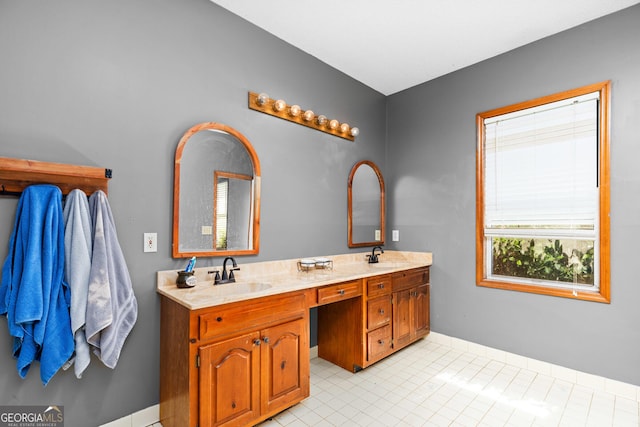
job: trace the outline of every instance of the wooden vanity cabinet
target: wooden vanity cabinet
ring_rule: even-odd
[[[429,333],[429,267],[367,277],[314,288],[192,310],[165,295],[161,295],[160,378],[160,421],[164,427],[201,427],[254,425],[309,397],[309,308],[318,306],[318,356],[355,373]]]
[[[300,319],[227,340],[199,347],[199,427],[216,426],[246,425],[259,418],[261,414],[271,414],[276,413],[305,397],[300,374],[302,336],[306,330],[304,320]]]
[[[309,396],[309,358],[308,305],[306,292],[300,292],[256,299],[192,311],[163,296],[161,304],[161,355],[160,421],[164,427],[185,427],[242,426],[256,424]]]
[[[362,302],[363,292],[362,279],[322,287],[317,289],[318,317],[318,356],[348,370],[355,370],[355,366],[362,360],[363,350],[362,330],[363,326]]]
[[[399,349],[427,335],[430,330],[430,324],[429,303],[430,299],[429,290],[429,268],[420,268],[394,273],[393,277],[393,330],[394,348]]]
[[[380,275],[361,279],[362,291],[357,295],[350,298],[324,305],[318,306],[318,356],[348,370],[356,372],[392,353],[392,329],[391,324],[392,308],[391,303],[392,275]],[[319,305],[323,301],[319,298]]]
[[[358,298],[351,298],[318,307],[318,356],[348,370],[355,372],[367,367],[390,355],[395,351],[406,346],[427,335],[430,331],[429,318],[429,268],[425,267],[364,278],[362,296]]]

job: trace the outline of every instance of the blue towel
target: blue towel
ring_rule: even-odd
[[[89,207],[92,221],[93,237],[93,250],[87,304],[85,333],[88,341],[94,348],[94,352],[106,366],[113,369],[116,365],[126,338],[131,331],[137,319],[137,303],[125,259],[118,241],[115,225],[110,207],[106,195],[103,191],[98,190],[89,197]]]
[[[11,235],[8,254],[3,267],[0,289],[0,314],[6,314],[10,334],[14,337],[13,354],[17,361],[18,374],[24,379],[34,359],[40,362],[40,376],[44,386],[72,355],[74,348],[74,342],[71,330],[69,311],[70,296],[69,287],[63,280],[64,260],[64,232],[61,189],[51,185],[32,185],[24,190],[18,203],[13,231]]]
[[[74,189],[67,195],[63,211],[65,228],[64,238],[65,242],[65,282],[69,284],[71,295],[70,311],[71,317],[71,325],[75,341],[75,357],[63,368],[67,369],[73,363],[76,377],[80,378],[90,363],[90,347],[86,339],[84,327],[85,323],[92,250],[92,233],[88,202],[86,194],[78,189]]]

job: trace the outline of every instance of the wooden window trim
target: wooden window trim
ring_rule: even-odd
[[[610,81],[605,81],[519,103],[477,114],[476,118],[477,136],[476,169],[476,282],[478,286],[547,295],[605,303],[610,303],[610,130],[610,95],[611,85]],[[485,254],[484,235],[484,160],[483,156],[484,138],[484,120],[490,117],[501,115],[510,112],[534,107],[540,105],[586,94],[600,91],[599,114],[599,159],[598,176],[600,185],[599,190],[599,215],[600,285],[598,291],[590,291],[556,288],[515,283],[504,281],[487,280],[484,265]]]

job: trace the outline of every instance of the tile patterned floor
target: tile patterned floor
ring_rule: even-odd
[[[262,423],[259,427],[338,426],[390,427],[395,426],[471,426],[494,427],[500,426],[519,427],[564,426],[569,427],[640,426],[640,411],[638,399],[627,398],[506,363],[439,343],[429,337],[356,374],[351,373],[319,358],[311,359],[311,396],[299,404]]]

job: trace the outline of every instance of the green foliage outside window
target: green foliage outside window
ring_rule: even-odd
[[[499,238],[492,239],[493,247],[493,269],[492,274],[497,275],[564,282],[590,285],[594,285],[594,249],[592,244],[578,248],[574,246],[567,254],[563,248],[563,242],[559,240],[545,239]]]

